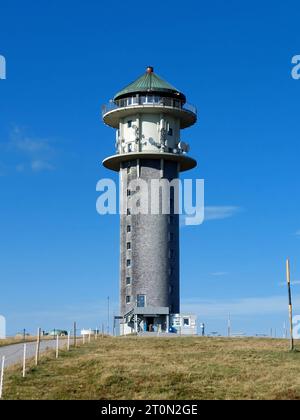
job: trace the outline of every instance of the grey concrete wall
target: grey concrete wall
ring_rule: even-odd
[[[171,215],[160,214],[156,215],[121,215],[120,244],[121,269],[120,284],[120,290],[121,314],[123,315],[136,305],[136,295],[141,294],[146,295],[146,306],[169,307],[171,313],[180,313],[179,299],[179,215],[173,215],[174,208],[171,204]],[[140,160],[140,177],[148,183],[153,179],[159,179],[161,175],[161,162],[157,160],[145,160]],[[137,162],[133,161],[123,164],[120,175],[126,191],[129,182],[137,177]],[[171,181],[178,177],[177,163],[164,161],[163,177]],[[126,276],[131,276],[131,286],[126,286]],[[126,295],[131,295],[131,304],[126,304]],[[131,259],[131,267],[127,268],[126,259]],[[127,225],[131,225],[131,233],[127,233]],[[131,250],[127,250],[127,242],[131,242]],[[127,174],[127,165],[131,166],[130,174]],[[174,240],[169,240],[171,235]]]

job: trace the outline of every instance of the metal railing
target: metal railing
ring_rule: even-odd
[[[109,112],[114,110],[123,108],[139,106],[164,107],[169,107],[177,109],[181,109],[192,113],[197,115],[197,110],[195,106],[191,104],[187,103],[183,104],[180,100],[173,99],[173,98],[153,96],[140,96],[138,97],[132,97],[119,100],[115,102],[112,101],[102,106],[102,114],[103,116]]]

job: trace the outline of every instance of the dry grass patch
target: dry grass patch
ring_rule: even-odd
[[[162,338],[130,338],[107,338],[96,341],[68,352],[62,352],[59,360],[53,360],[52,354],[46,357],[38,368],[32,368],[25,379],[21,379],[20,368],[10,370],[6,376],[4,398],[9,399],[300,399],[300,353],[288,353],[286,340],[204,338],[194,337]]]

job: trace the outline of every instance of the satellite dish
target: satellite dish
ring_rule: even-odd
[[[178,148],[184,152],[186,153],[189,152],[190,148],[189,144],[186,143],[182,141],[180,141],[178,145]]]

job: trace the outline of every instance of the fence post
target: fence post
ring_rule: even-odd
[[[59,353],[59,336],[57,333],[56,340],[56,359],[58,359]]]
[[[5,360],[5,356],[2,357],[1,367],[0,384],[0,399],[2,399],[3,391],[3,384],[4,376]]]
[[[76,326],[76,322],[74,322],[74,347],[76,347],[76,330],[77,330]]]
[[[38,328],[37,337],[36,350],[35,361],[35,365],[37,366],[39,361],[40,347],[41,330],[41,328]]]
[[[68,332],[67,341],[67,351],[71,350],[70,349],[70,331]]]
[[[89,344],[91,341],[91,331],[90,329],[88,338]]]
[[[24,344],[23,353],[23,370],[22,375],[24,379],[26,375],[26,343]]]

